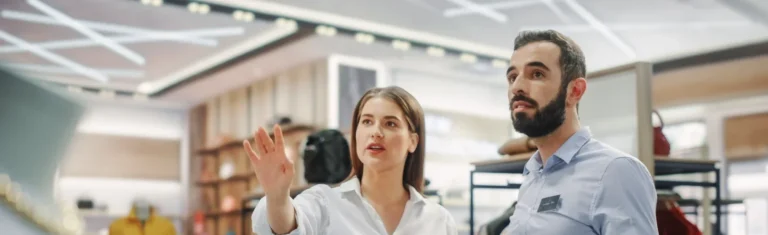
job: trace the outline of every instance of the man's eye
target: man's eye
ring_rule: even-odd
[[[541,72],[537,71],[533,73],[534,78],[543,78],[544,76],[545,75]]]

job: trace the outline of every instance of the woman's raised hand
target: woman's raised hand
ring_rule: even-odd
[[[243,141],[244,150],[248,153],[251,163],[259,182],[262,186],[265,193],[268,197],[289,197],[290,186],[294,176],[294,171],[293,160],[289,159],[285,151],[283,135],[281,128],[276,124],[273,129],[274,137],[274,142],[263,128],[259,128],[254,135],[254,146],[247,140]]]

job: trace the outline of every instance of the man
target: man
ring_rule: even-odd
[[[592,138],[588,128],[580,126],[577,110],[579,102],[587,87],[585,58],[580,48],[569,38],[555,31],[523,31],[515,40],[514,51],[507,74],[510,111],[515,129],[531,138],[539,149],[527,163],[523,174],[525,179],[519,192],[519,199],[509,225],[502,234],[515,235],[521,234],[552,235],[572,234],[577,235],[645,235],[658,234],[655,215],[656,195],[652,178],[646,167],[636,158]]]

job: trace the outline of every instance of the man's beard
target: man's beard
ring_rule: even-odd
[[[514,96],[510,102],[511,116],[515,130],[526,135],[531,138],[535,138],[545,136],[553,132],[563,124],[565,120],[566,90],[568,90],[561,87],[557,97],[542,108],[538,109],[540,107],[536,101],[528,97],[522,96]],[[525,112],[514,113],[512,105],[516,101],[524,101],[530,103],[533,107],[537,109],[532,118]]]

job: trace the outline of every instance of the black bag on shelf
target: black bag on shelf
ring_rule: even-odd
[[[334,184],[339,183],[348,177],[351,171],[351,162],[349,145],[342,132],[332,129],[326,129],[314,133],[308,136],[303,146],[304,174],[307,183],[314,184]]]

